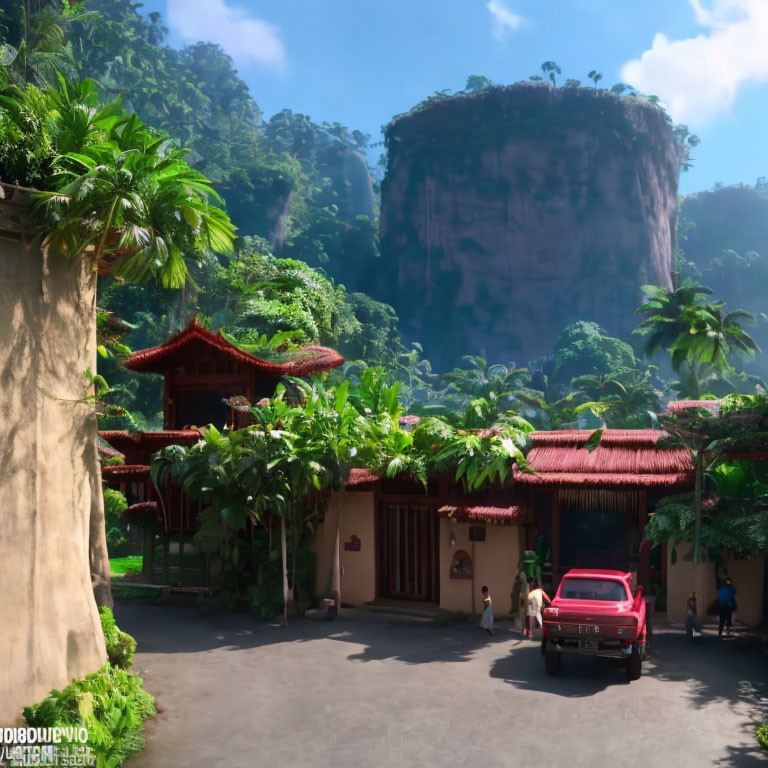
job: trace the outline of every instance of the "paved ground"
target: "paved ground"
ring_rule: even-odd
[[[766,693],[767,663],[755,644],[742,640],[720,641],[709,635],[690,643],[678,632],[657,630],[651,659],[640,680],[627,685],[623,667],[604,660],[567,657],[559,677],[546,677],[538,645],[524,641],[501,628],[491,640],[475,625],[443,627],[380,616],[355,616],[327,624],[299,620],[287,627],[264,626],[249,616],[203,614],[193,608],[120,601],[115,611],[119,625],[139,640],[134,666],[156,698],[160,714],[146,727],[147,749],[128,764],[133,768],[197,767],[236,768],[431,766],[636,768],[727,766],[731,768],[765,768],[768,761],[754,746],[750,722]]]

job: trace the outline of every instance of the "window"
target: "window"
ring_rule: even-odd
[[[565,578],[559,597],[564,599],[606,601],[624,601],[629,599],[624,583],[618,581],[603,579]]]

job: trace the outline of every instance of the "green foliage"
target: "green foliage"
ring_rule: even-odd
[[[572,380],[572,386],[575,392],[587,398],[587,402],[578,405],[574,410],[577,415],[588,409],[597,416],[602,417],[608,427],[621,429],[644,428],[653,423],[661,406],[661,393],[653,382],[654,368],[652,367],[645,371],[624,368],[608,374],[579,376]]]
[[[755,734],[758,741],[763,748],[768,749],[768,720],[758,724],[755,728]]]
[[[656,286],[645,286],[646,300],[635,312],[646,316],[634,333],[646,336],[645,352],[651,355],[663,349],[669,352],[671,368],[682,375],[673,385],[681,395],[693,399],[699,399],[708,393],[708,384],[722,388],[727,381],[726,376],[734,372],[733,360],[738,357],[753,357],[759,350],[755,342],[742,326],[743,320],[755,320],[752,315],[742,310],[727,311],[722,301],[703,301],[702,297],[709,295],[711,290],[685,279],[680,286],[672,291]],[[761,382],[753,380],[751,388],[757,387]]]
[[[768,399],[764,396],[733,395],[725,398],[717,415],[703,408],[690,408],[678,414],[666,414],[659,417],[660,425],[668,435],[660,444],[683,446],[691,452],[696,473],[694,493],[666,498],[662,502],[646,528],[646,537],[657,543],[668,539],[676,544],[683,540],[694,540],[694,547],[689,556],[697,562],[704,557],[720,563],[731,557],[763,550],[768,544],[768,476],[761,462],[734,462],[729,456],[735,453],[749,453],[754,446],[764,446],[768,435],[764,430],[768,419]],[[704,499],[704,480],[708,476],[718,492],[708,499]]]
[[[464,90],[468,93],[476,93],[491,87],[493,86],[493,82],[487,77],[479,75],[471,75],[468,76]]]
[[[111,608],[102,605],[99,610],[109,663],[116,667],[127,669],[131,666],[133,655],[136,649],[136,642],[134,638],[117,627]]]
[[[204,430],[204,440],[189,448],[170,446],[157,455],[152,466],[153,481],[162,488],[168,479],[181,486],[193,498],[200,499],[205,507],[199,536],[215,544],[220,550],[223,573],[236,574],[241,562],[237,533],[243,530],[248,519],[270,526],[272,518],[281,519],[287,530],[289,545],[290,581],[295,590],[299,573],[299,555],[304,537],[323,513],[325,501],[319,492],[338,486],[346,476],[363,442],[365,420],[349,399],[349,382],[326,386],[326,377],[316,377],[310,383],[290,378],[290,385],[296,399],[289,401],[285,386],[279,385],[273,398],[252,410],[254,424],[244,429],[221,433],[212,426]]]
[[[608,336],[600,326],[593,322],[579,321],[565,328],[554,344],[554,365],[551,378],[552,384],[558,392],[564,393],[574,378],[586,375],[607,375],[622,369],[633,369],[637,366],[635,356],[631,347],[625,342]]]
[[[115,554],[118,548],[125,543],[124,525],[122,521],[122,515],[128,507],[127,501],[124,494],[117,490],[105,487],[103,490],[104,502],[105,525],[108,551],[112,554]]]
[[[108,663],[104,667],[80,680],[76,680],[61,691],[54,690],[40,703],[24,709],[24,718],[30,727],[44,728],[61,727],[84,727],[88,729],[88,744],[96,758],[96,768],[115,768],[144,747],[144,741],[141,734],[144,721],[155,714],[154,699],[142,689],[142,679]]]

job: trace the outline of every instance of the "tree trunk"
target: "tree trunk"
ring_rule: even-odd
[[[340,534],[338,516],[333,554],[332,596],[335,602],[335,607],[337,614],[340,612],[341,603],[340,599],[341,595],[341,580],[340,557]]]
[[[106,537],[104,505],[101,471],[96,439],[89,446],[84,458],[89,468],[89,479],[91,490],[91,499],[89,523],[89,559],[92,585],[97,605],[113,607],[114,602],[111,590],[111,572]],[[95,321],[91,325],[92,338],[90,342],[93,348],[91,370],[95,376],[97,368],[97,345],[96,326]],[[93,433],[98,434],[97,419],[95,412],[91,415]],[[95,286],[93,308],[95,314]]]
[[[286,525],[284,515],[280,517],[281,523],[281,552],[283,583],[283,600],[284,604],[283,615],[283,620],[284,624],[288,624],[288,613],[289,595],[288,578],[287,555]]]
[[[92,583],[92,571],[105,580],[99,586],[102,601],[108,600],[108,579],[94,407],[84,399],[89,393],[85,372],[93,363],[95,352],[94,312],[95,276],[83,262],[68,262],[52,254],[46,259],[38,248],[0,239],[0,410],[3,415],[4,438],[0,441],[0,508],[4,518],[0,534],[0,614],[3,628],[0,632],[0,723],[11,725],[18,721],[22,707],[42,700],[53,688],[62,689],[72,680],[96,671],[107,659]],[[92,543],[100,555],[91,561]]]

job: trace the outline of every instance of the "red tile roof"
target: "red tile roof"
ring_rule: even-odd
[[[513,475],[516,482],[533,485],[564,487],[670,487],[691,485],[694,474],[690,453],[685,448],[659,448],[655,445],[666,433],[653,430],[615,430],[605,429],[600,444],[592,453],[583,448],[592,430],[576,430],[552,432],[535,432],[531,434],[532,446],[527,456],[527,461],[534,474],[526,473],[513,466]]]
[[[171,358],[190,344],[201,342],[225,353],[232,359],[253,367],[261,373],[278,378],[282,376],[292,376],[301,377],[311,373],[335,368],[344,362],[344,358],[332,349],[319,346],[310,346],[303,348],[296,358],[280,363],[268,361],[245,352],[224,339],[220,332],[214,333],[203,327],[193,318],[187,327],[172,337],[162,345],[133,353],[123,363],[127,369],[138,372],[162,372]]]
[[[501,507],[497,506],[461,506],[445,505],[438,509],[438,516],[457,520],[461,522],[473,522],[471,521],[498,523],[516,523],[527,517],[527,509],[520,506]]]

